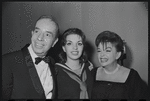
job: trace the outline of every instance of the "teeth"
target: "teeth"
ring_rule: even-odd
[[[37,44],[35,45],[39,48],[42,48],[44,46],[41,44]]]
[[[104,58],[99,60],[101,60],[101,62],[107,62],[109,60],[105,58],[104,60]]]
[[[77,52],[71,52],[72,54],[77,55],[79,53]]]
[[[36,44],[39,46],[43,46],[44,45]]]

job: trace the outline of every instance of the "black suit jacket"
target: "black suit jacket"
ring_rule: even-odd
[[[30,45],[26,45],[25,47],[18,51],[4,55],[2,57],[2,98],[5,99],[46,99],[44,92],[44,90],[41,83],[31,57],[29,52],[27,48]],[[56,72],[54,66],[54,61],[51,57],[51,63],[50,61],[49,65],[52,75],[54,84],[53,82],[52,100],[53,99],[56,97],[56,76]]]

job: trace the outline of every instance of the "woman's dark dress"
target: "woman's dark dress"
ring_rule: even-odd
[[[86,71],[87,78],[85,82],[86,82],[87,90],[89,98],[90,98],[91,94],[93,80],[93,76],[92,78],[90,68],[91,64],[88,62],[86,62],[82,70],[81,76],[79,76],[73,72],[71,72],[71,71],[67,69],[60,65],[63,65],[67,67],[68,66],[64,64],[58,65],[56,63],[55,68],[57,68],[57,82],[58,86],[57,84],[58,88],[58,99],[80,99],[80,91],[81,91],[79,83],[71,78],[65,71],[67,71],[72,74],[76,76],[80,79],[82,80],[82,77],[83,71]]]
[[[97,68],[94,68],[92,71],[94,77],[94,81],[92,93],[92,99],[147,99],[148,95],[147,89],[146,86],[140,77],[138,73],[138,72],[133,69],[131,69],[129,74],[128,77],[124,83],[115,82],[107,81],[101,81],[95,80],[96,78],[96,74]]]

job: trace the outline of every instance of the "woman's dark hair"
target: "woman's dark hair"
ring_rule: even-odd
[[[83,52],[80,58],[79,59],[80,63],[86,62],[87,60],[87,55],[84,49],[85,49],[85,43],[86,37],[82,31],[83,30],[81,30],[77,28],[70,28],[68,29],[62,34],[61,39],[60,46],[62,46],[60,47],[65,46],[66,42],[67,42],[66,39],[67,36],[72,34],[79,35],[81,37],[84,48],[83,47]],[[59,55],[60,63],[65,63],[67,61],[67,57],[65,52],[62,50],[62,51]]]
[[[95,42],[95,44],[98,48],[98,46],[101,42],[103,45],[108,43],[109,42],[113,45],[114,45],[117,51],[117,52],[121,52],[121,55],[119,59],[118,60],[122,58],[124,50],[124,43],[120,36],[117,34],[113,32],[109,31],[104,31],[102,32],[97,36]]]

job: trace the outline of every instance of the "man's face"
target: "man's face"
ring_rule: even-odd
[[[49,19],[42,19],[38,21],[35,26],[35,30],[33,31],[32,32],[31,44],[34,52],[36,52],[34,53],[41,57],[46,55],[49,49],[55,45],[57,41],[55,38],[56,34],[57,34],[56,32],[57,28],[55,23]]]

